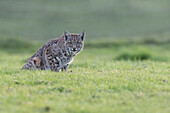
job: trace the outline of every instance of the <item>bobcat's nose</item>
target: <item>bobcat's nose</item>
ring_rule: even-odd
[[[77,48],[72,48],[72,51],[77,51]]]

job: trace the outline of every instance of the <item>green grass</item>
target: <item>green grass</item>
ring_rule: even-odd
[[[76,56],[74,61],[70,66],[68,72],[63,72],[57,73],[49,71],[21,71],[21,68],[29,57],[37,50],[40,44],[30,48],[26,46],[25,51],[16,47],[13,49],[9,48],[7,49],[1,48],[0,59],[0,113],[33,113],[35,112],[40,113],[46,112],[53,113],[59,112],[60,113],[111,113],[170,113],[170,85],[169,81],[170,73],[170,48],[169,44],[165,44],[161,45],[157,44],[146,44],[140,43],[114,45],[115,41],[108,46],[102,46],[106,44],[100,42],[101,46],[100,48],[99,43],[89,43],[87,42],[83,51],[77,56]],[[148,58],[143,60],[135,59],[137,60],[125,59],[116,60],[123,54],[127,53],[142,55],[145,51],[149,54]],[[91,45],[97,45],[95,46],[89,46]],[[129,54],[125,57],[129,57]]]
[[[170,85],[169,81],[170,75],[170,29],[169,0],[105,0],[101,1],[97,0],[49,0],[0,0],[0,113],[43,113],[47,112],[52,113],[104,113],[170,113]],[[79,33],[84,30],[87,32],[84,50],[77,56],[67,72],[63,72],[57,73],[49,71],[21,71],[22,67],[29,57],[49,39],[61,36],[64,30],[71,32]]]
[[[71,32],[79,33],[85,30],[87,33],[87,39],[89,40],[93,38],[103,38],[112,37],[116,38],[122,37],[126,38],[137,37],[146,37],[148,38],[157,36],[169,38],[170,24],[169,22],[170,18],[169,14],[170,10],[169,6],[170,2],[169,0],[104,0],[99,2],[98,0],[51,0],[47,1],[43,0],[0,0],[0,36],[7,35],[13,38],[17,36],[26,38],[28,39],[45,40],[62,35],[63,31],[67,30]]]

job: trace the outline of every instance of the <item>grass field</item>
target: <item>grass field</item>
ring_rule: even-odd
[[[169,0],[104,0],[99,2],[99,0],[52,0],[48,1],[44,0],[0,0],[0,36],[7,35],[13,38],[18,37],[37,40],[48,40],[56,36],[60,36],[64,30],[68,30],[69,32],[73,32],[77,33],[83,31],[83,30],[87,31],[88,40],[95,38],[110,38],[112,37],[117,38],[122,37],[126,38],[137,37],[142,36],[143,37],[147,36],[148,38],[157,36],[164,37],[168,37],[170,34],[170,22],[169,24],[170,16],[170,10],[169,6],[170,2]]]
[[[169,8],[170,0],[82,0],[0,0],[0,113],[43,113],[47,112],[52,113],[170,113],[170,83],[169,81],[170,75],[170,6]],[[67,72],[37,71],[21,71],[22,66],[26,63],[27,59],[49,39],[58,37],[62,34],[64,30],[74,33],[79,33],[85,30],[86,34],[85,45],[84,50],[77,56]]]
[[[169,81],[170,73],[170,48],[169,43],[149,43],[130,43],[124,42],[123,44],[114,41],[109,43],[99,42],[87,42],[84,49],[75,59],[71,65],[67,73],[63,72],[57,73],[49,71],[20,71],[21,68],[29,57],[40,47],[41,43],[34,43],[31,48],[29,44],[18,40],[16,44],[14,40],[10,48],[1,47],[0,60],[0,113],[41,113],[45,112],[54,113],[58,112],[61,113],[113,113],[170,113],[170,85]],[[19,42],[24,43],[21,46]],[[20,48],[24,46],[24,50]],[[4,38],[3,42],[5,42]]]

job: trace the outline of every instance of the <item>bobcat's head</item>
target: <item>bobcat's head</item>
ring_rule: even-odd
[[[76,54],[80,52],[82,49],[84,45],[85,33],[86,32],[83,32],[79,34],[71,34],[68,32],[64,32],[64,37],[66,44],[66,48],[68,48],[68,49],[72,54]]]

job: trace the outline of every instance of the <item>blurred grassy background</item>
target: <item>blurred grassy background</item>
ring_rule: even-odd
[[[95,0],[49,0],[51,1],[43,0],[0,0],[0,38],[4,37],[15,38],[17,37],[26,39],[39,40],[48,40],[55,37],[59,37],[63,32],[65,30],[72,32],[78,33],[84,30],[87,32],[87,36],[86,40],[92,40],[96,38],[105,38],[102,40],[107,40],[111,38],[123,38],[127,39],[142,38],[149,39],[147,38],[170,39],[170,6],[169,8],[170,0],[101,0],[103,1]]]
[[[63,34],[64,29],[70,32],[80,33],[81,31],[85,30],[87,34],[86,39],[85,45],[85,49],[93,48],[97,51],[102,48],[106,51],[111,48],[114,55],[113,60],[150,60],[165,61],[169,58],[170,38],[170,6],[169,8],[170,0],[105,0],[101,1],[95,0],[49,0],[51,1],[43,0],[0,0],[0,48],[1,52],[14,53],[28,53],[32,54],[39,48],[48,40],[58,37]],[[160,52],[165,53],[160,55]]]

